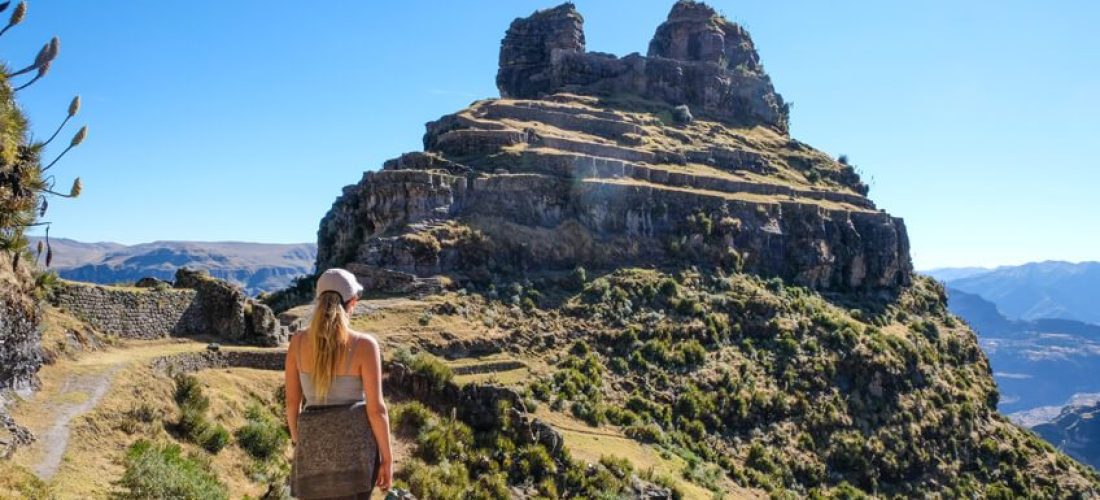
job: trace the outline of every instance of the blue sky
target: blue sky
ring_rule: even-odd
[[[0,54],[12,66],[23,67],[50,36],[61,36],[61,54],[47,78],[19,94],[39,136],[49,135],[74,94],[81,94],[85,105],[75,125],[90,124],[89,139],[54,169],[65,187],[75,174],[84,178],[86,194],[76,201],[58,200],[51,207],[52,234],[82,240],[133,243],[162,239],[285,242],[314,241],[318,222],[342,188],[401,152],[420,149],[424,123],[460,109],[475,99],[497,95],[494,78],[500,40],[510,20],[554,3],[533,1],[427,2],[151,1],[31,0],[27,20],[0,39]],[[1100,260],[1100,160],[1094,150],[1100,130],[1099,2],[967,1],[802,1],[712,1],[712,5],[749,29],[779,92],[793,104],[792,135],[831,154],[846,153],[872,183],[871,198],[907,222],[917,267],[1012,264],[1035,260]],[[580,1],[589,49],[620,54],[645,50],[654,29],[667,14],[672,1]]]

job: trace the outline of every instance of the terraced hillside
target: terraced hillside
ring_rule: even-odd
[[[449,282],[486,284],[492,275],[620,266],[698,264],[773,276],[817,289],[840,290],[886,289],[907,284],[911,268],[904,222],[876,209],[854,169],[786,135],[784,118],[768,120],[751,110],[782,99],[770,91],[744,97],[726,88],[727,79],[749,78],[758,84],[769,81],[758,64],[748,77],[745,68],[694,59],[692,54],[629,56],[621,60],[584,51],[580,17],[569,4],[516,21],[502,43],[501,94],[526,97],[485,100],[428,124],[423,152],[405,153],[346,189],[322,222],[318,242],[318,268],[345,265],[359,274],[370,288],[396,291],[437,288]],[[691,28],[716,36],[732,25],[708,9],[681,1],[658,33],[688,30],[678,36],[701,38]],[[726,100],[695,102],[690,91],[679,103],[660,100],[654,90],[660,86],[700,85],[699,93],[725,95]],[[547,77],[561,81],[534,96],[512,73],[542,66]],[[699,81],[667,81],[652,72],[674,66],[685,79],[707,67],[717,73]],[[562,36],[575,42],[568,49],[555,45]],[[516,52],[526,54],[522,63],[514,61]]]
[[[586,51],[582,16],[569,3],[513,21],[502,42],[497,82],[501,95],[427,124],[423,151],[404,154],[344,189],[318,230],[318,268],[347,267],[372,291],[401,295],[391,300],[417,322],[395,323],[385,310],[370,312],[359,328],[378,328],[399,347],[451,358],[449,370],[433,368],[425,353],[413,358],[426,372],[507,388],[521,414],[537,416],[562,433],[570,454],[601,463],[591,477],[619,468],[622,458],[651,478],[660,470],[679,478],[671,491],[697,498],[763,496],[782,498],[1015,498],[1095,497],[1100,491],[1098,475],[997,414],[997,387],[972,330],[947,311],[943,287],[912,272],[904,222],[876,208],[854,168],[788,136],[789,107],[772,86],[747,32],[703,4],[682,0],[657,30],[647,55],[616,56]],[[506,450],[488,457],[460,454],[402,478],[421,496],[447,488],[457,496],[475,494],[479,466],[503,468],[518,456]],[[529,496],[572,497],[578,472],[564,464],[533,476],[511,471],[506,483]],[[624,493],[623,486],[607,483],[606,494]]]

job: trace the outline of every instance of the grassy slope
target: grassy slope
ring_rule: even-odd
[[[483,360],[486,365],[499,364],[502,358],[521,361],[526,367],[459,377],[459,381],[491,381],[531,389],[541,400],[538,414],[560,426],[576,456],[589,460],[613,450],[641,463],[656,457],[696,494],[702,486],[729,491],[732,484],[780,495],[836,495],[854,491],[889,497],[951,492],[962,496],[1011,494],[1055,497],[1089,494],[1097,490],[1098,476],[995,413],[996,387],[972,331],[945,311],[941,288],[924,278],[895,297],[826,298],[806,290],[742,275],[704,277],[692,271],[672,276],[649,270],[622,270],[571,291],[531,284],[493,293],[502,296],[533,297],[540,307],[530,311],[492,298],[456,296],[431,299],[456,304],[461,317],[436,313],[428,324],[475,323],[488,317],[497,328],[513,332],[504,346],[507,354]],[[656,444],[643,437],[624,448],[612,436],[648,425],[659,430]],[[385,321],[387,328],[416,332],[420,316],[414,307]],[[596,377],[585,374],[588,357],[598,368]],[[701,351],[683,348],[698,341]],[[467,367],[476,361],[464,360],[454,364]],[[370,320],[357,325],[372,330]]]
[[[537,416],[559,429],[574,459],[592,463],[607,455],[629,459],[637,469],[671,477],[687,498],[709,498],[712,490],[738,496],[837,494],[854,489],[883,496],[954,492],[960,495],[1032,494],[1044,498],[1085,494],[1098,488],[1096,475],[995,413],[996,390],[971,331],[944,311],[941,291],[933,282],[921,279],[898,297],[843,301],[743,275],[705,277],[691,272],[672,275],[650,270],[622,270],[571,289],[539,283],[519,284],[482,295],[447,294],[422,300],[390,299],[371,302],[354,326],[377,334],[389,355],[402,347],[461,352],[472,342],[489,341],[503,350],[498,355],[450,360],[458,383],[491,382],[528,391]],[[95,410],[72,421],[72,441],[57,476],[45,486],[27,472],[37,459],[30,449],[3,466],[0,496],[27,496],[46,487],[58,494],[105,495],[121,473],[124,448],[140,436],[178,442],[165,424],[176,419],[172,379],[154,374],[143,363],[156,355],[202,349],[201,342],[130,343],[58,362],[42,370],[43,391],[14,411],[20,420],[44,427],[52,403],[77,402],[84,396],[65,390],[66,377],[123,367],[113,374],[113,386]],[[233,369],[198,374],[212,402],[210,418],[232,430],[241,425],[249,400],[272,401],[281,373]],[[232,443],[210,461],[235,496],[262,493],[264,483],[250,476],[249,458]],[[145,408],[158,417],[135,427],[132,413]],[[635,432],[647,426],[657,431],[655,440]],[[531,298],[526,308],[509,303],[514,297]],[[181,442],[187,451],[198,452],[196,445]],[[697,342],[702,351],[684,348]]]
[[[39,441],[17,452],[11,461],[0,462],[0,498],[41,497],[73,498],[78,497],[102,498],[109,495],[124,469],[122,459],[129,444],[142,437],[163,441],[179,442],[187,452],[202,453],[198,447],[174,436],[171,425],[177,417],[178,409],[173,399],[174,381],[166,375],[152,371],[147,364],[156,357],[204,350],[206,343],[176,339],[149,341],[118,341],[101,336],[78,320],[51,308],[46,308],[43,343],[54,362],[39,371],[40,389],[26,400],[17,402],[11,409],[13,416],[39,436]],[[207,370],[198,374],[211,400],[210,416],[212,421],[234,431],[244,423],[244,410],[251,401],[273,404],[277,387],[282,385],[282,372],[245,369]],[[56,474],[46,482],[37,478],[32,471],[40,467],[47,453],[47,436],[58,421],[59,415],[90,398],[89,382],[104,381],[109,387],[93,409],[75,416],[68,425],[69,439]],[[251,460],[239,447],[231,444],[210,460],[234,497],[261,494],[266,486],[252,477]],[[147,423],[134,415],[142,411],[152,416]],[[79,349],[81,340],[86,340],[86,350]],[[76,332],[84,337],[74,338],[68,332]]]

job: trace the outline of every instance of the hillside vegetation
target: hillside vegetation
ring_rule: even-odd
[[[726,476],[737,485],[793,497],[865,494],[886,497],[949,493],[960,497],[1085,496],[1095,493],[1100,480],[1093,471],[1064,456],[1030,432],[1018,428],[996,412],[998,395],[986,360],[971,329],[945,311],[942,287],[922,277],[895,297],[829,298],[802,288],[740,274],[707,276],[693,271],[671,273],[625,268],[568,290],[537,283],[515,285],[503,300],[450,296],[457,314],[490,319],[517,333],[502,347],[539,374],[511,382],[525,390],[531,404],[571,416],[596,429],[616,429],[637,442],[684,461],[683,477],[720,492]]]

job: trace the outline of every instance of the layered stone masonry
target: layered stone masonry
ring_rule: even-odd
[[[280,349],[265,351],[227,351],[213,352],[209,351],[177,354],[155,358],[149,365],[156,371],[171,374],[190,373],[207,369],[220,368],[246,368],[277,371],[284,371],[285,364],[286,350]]]
[[[278,322],[270,308],[248,297],[239,287],[201,272],[181,269],[177,272],[175,288],[153,288],[115,287],[74,282],[64,282],[57,290],[52,300],[56,306],[86,322],[97,330],[129,339],[153,339],[175,336],[206,334],[218,335],[233,341],[270,346],[278,345],[286,341],[287,331]]]
[[[196,331],[201,328],[201,315],[195,306],[196,291],[187,289],[135,289],[68,282],[59,287],[54,298],[54,305],[86,322],[99,331],[131,339],[156,339]]]

